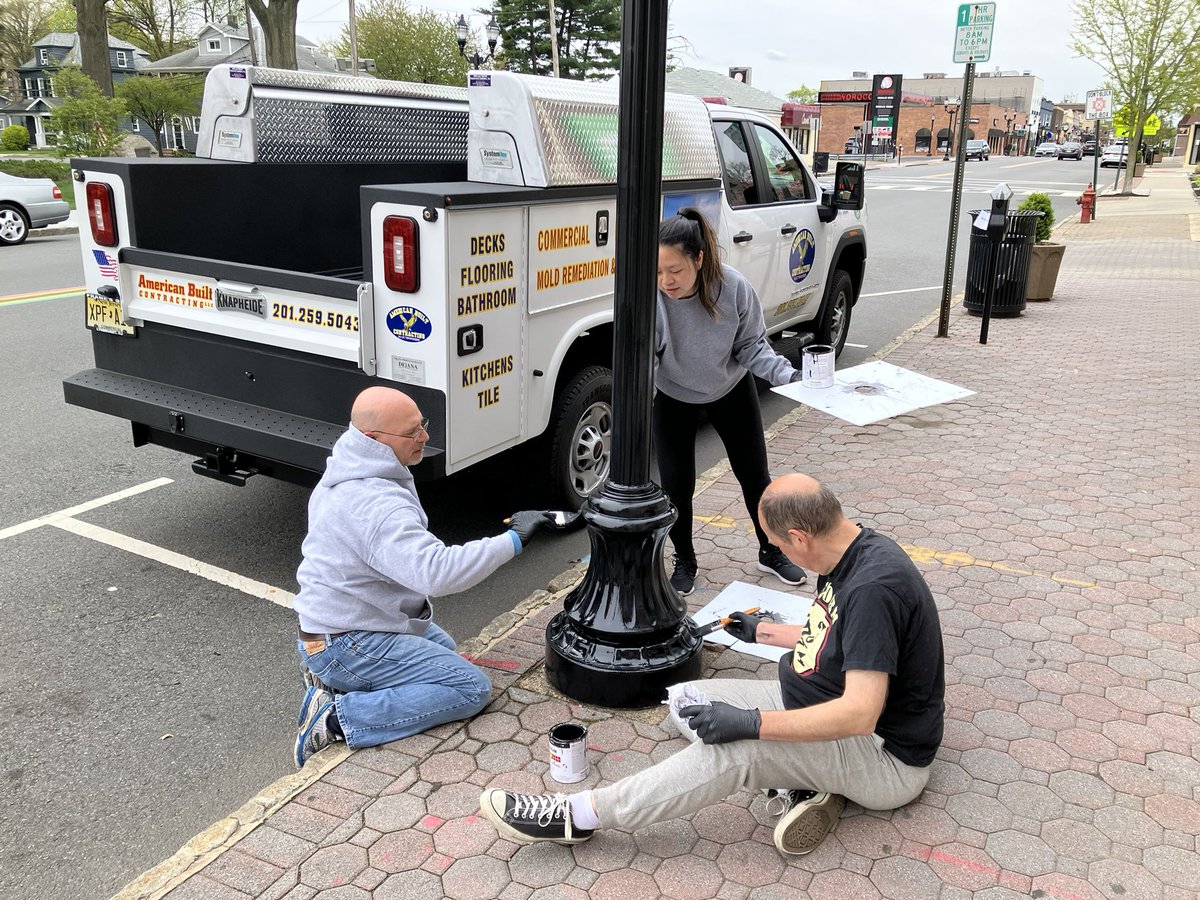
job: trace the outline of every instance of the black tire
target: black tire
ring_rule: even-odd
[[[612,411],[612,373],[608,367],[593,365],[580,370],[563,383],[556,395],[547,431],[548,465],[550,474],[551,506],[567,510],[578,510],[589,496],[599,489],[607,479],[611,463]]]
[[[0,203],[0,244],[14,246],[24,242],[29,235],[29,219],[21,209],[12,203]]]
[[[829,345],[834,348],[835,358],[841,354],[847,340],[854,297],[852,280],[849,274],[843,270],[837,270],[831,276],[827,286],[817,327],[815,331],[816,343]]]

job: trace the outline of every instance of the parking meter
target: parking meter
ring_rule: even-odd
[[[987,271],[983,314],[979,341],[986,345],[987,341],[991,311],[996,285],[996,269],[1006,228],[1008,204],[1013,192],[1006,183],[999,183],[991,190],[991,207],[988,214],[986,224],[977,220],[977,226],[986,231],[990,247]],[[982,212],[979,219],[983,218]]]

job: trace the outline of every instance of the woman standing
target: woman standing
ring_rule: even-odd
[[[758,570],[775,575],[790,586],[805,583],[806,573],[770,543],[758,521],[758,502],[770,479],[761,415],[754,376],[779,386],[801,377],[789,361],[775,352],[768,341],[760,301],[750,283],[735,269],[721,264],[715,233],[698,209],[689,207],[661,223],[658,270],[656,370],[653,424],[661,484],[679,513],[669,533],[676,554],[671,584],[682,596],[692,593],[698,568],[692,538],[692,498],[695,487],[695,440],[702,410],[724,444],[734,475],[738,479],[759,543]]]

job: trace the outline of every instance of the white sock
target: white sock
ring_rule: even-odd
[[[600,822],[593,806],[591,791],[584,791],[570,796],[569,800],[573,827],[580,830],[593,830],[600,827]]]

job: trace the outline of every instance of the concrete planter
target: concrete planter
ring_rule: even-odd
[[[1026,290],[1026,300],[1048,300],[1052,298],[1065,249],[1065,244],[1047,242],[1033,244],[1031,248],[1031,258]]]
[[[1144,174],[1145,166],[1144,162],[1136,161],[1134,167],[1134,177],[1142,177]]]

